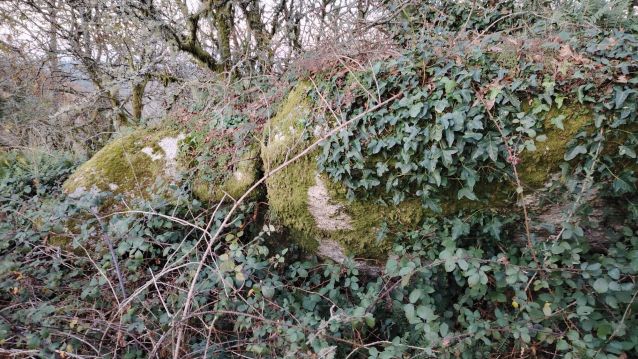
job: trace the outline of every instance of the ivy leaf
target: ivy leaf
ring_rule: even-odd
[[[462,121],[462,118],[461,118],[459,113],[455,112],[451,113],[447,113],[440,117],[438,122],[442,125],[443,129],[447,129],[455,126],[456,121]]]
[[[472,139],[476,141],[478,141],[484,136],[480,133],[472,132],[471,131],[467,131],[466,133],[465,131],[464,138],[467,139]]]
[[[372,154],[376,154],[379,153],[384,146],[384,142],[380,140],[372,140],[370,143],[368,148],[372,148],[371,149]]]
[[[613,190],[618,193],[629,193],[635,190],[634,182],[636,181],[636,178],[632,176],[629,172],[623,172],[616,178],[612,184]]]
[[[452,164],[453,160],[452,155],[458,152],[456,151],[458,150],[443,150],[441,151],[442,155],[443,163],[446,167],[448,167]]]
[[[605,293],[607,292],[609,288],[609,284],[607,280],[603,278],[600,278],[596,280],[593,285],[594,290],[599,293]]]
[[[587,153],[587,148],[583,145],[578,145],[566,154],[565,153],[564,159],[565,161],[569,161],[573,159],[578,156],[578,155]]]
[[[621,155],[621,156],[625,155],[631,158],[636,158],[636,153],[632,148],[622,145],[620,146],[619,147],[619,155]]]
[[[440,81],[444,86],[446,94],[450,94],[455,88],[457,84],[455,80],[452,80],[447,77],[443,77]]]
[[[377,162],[376,165],[376,172],[379,177],[389,170],[389,169],[386,163],[382,162]]]
[[[417,300],[421,297],[422,293],[422,292],[420,289],[416,288],[410,293],[409,298],[410,303],[416,303]]]
[[[464,187],[465,188],[460,189],[457,194],[457,197],[459,200],[463,198],[464,197],[474,201],[478,200],[478,199],[472,190],[468,188]]]
[[[442,180],[441,173],[439,169],[437,168],[431,173],[431,177],[435,180],[434,181],[438,188],[439,187],[441,186]]]
[[[630,93],[634,91],[629,89],[622,91],[616,91],[615,102],[615,107],[618,109],[622,108],[622,107]]]
[[[564,115],[560,115],[556,117],[555,117],[550,120],[550,123],[561,130],[564,130],[563,120],[567,117]]]
[[[556,104],[558,109],[560,109],[563,105],[563,104],[565,97],[561,96],[556,96],[555,101]]]
[[[431,131],[432,140],[436,142],[441,141],[443,137],[443,127],[439,124],[435,124],[437,125],[434,125]]]
[[[441,113],[447,108],[449,104],[447,100],[445,99],[441,100],[439,100],[434,102],[434,108],[437,113]]]
[[[456,240],[458,238],[463,235],[469,234],[470,226],[469,224],[464,222],[460,219],[459,218],[455,218],[452,222],[453,227],[452,228],[452,234],[451,232],[452,239]]]
[[[417,103],[413,105],[412,105],[409,112],[410,116],[413,118],[417,117],[421,111],[423,107],[423,104],[421,103]]]
[[[474,187],[479,176],[478,177],[477,171],[473,169],[468,167],[464,167],[461,172],[461,174],[460,179],[464,181],[465,183],[465,187],[471,191],[472,191]]]
[[[455,137],[455,134],[453,130],[449,129],[447,129],[446,132],[446,138],[448,145],[449,146],[451,147],[453,145]]]
[[[488,96],[488,99],[491,100],[495,100],[498,95],[501,94],[502,88],[502,86],[494,86],[496,87],[492,87]]]

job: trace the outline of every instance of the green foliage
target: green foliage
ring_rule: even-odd
[[[67,153],[59,152],[49,153],[41,152],[37,150],[28,150],[23,152],[15,151],[0,152],[0,192],[5,200],[17,201],[22,200],[26,200],[35,196],[43,196],[53,189],[61,185],[60,181],[66,178],[75,168],[77,164],[75,159]]]
[[[354,268],[351,262],[341,265],[298,256],[294,248],[274,251],[267,243],[276,240],[272,225],[250,226],[252,205],[246,206],[213,249],[214,266],[205,268],[196,287],[194,320],[189,323],[188,351],[213,358],[239,351],[248,356],[295,357],[308,352],[332,352],[339,358],[354,352],[361,357],[380,358],[421,355],[441,357],[483,357],[542,348],[573,358],[635,353],[638,337],[636,316],[624,314],[636,310],[634,281],[638,266],[637,210],[621,227],[618,239],[603,253],[592,247],[584,233],[575,228],[559,242],[539,243],[532,249],[545,260],[541,269],[518,239],[504,247],[500,245],[505,238],[516,238],[507,224],[519,219],[479,211],[438,220],[427,220],[420,229],[403,233],[395,241],[413,244],[398,245],[392,250],[380,276],[370,276]],[[172,206],[159,201],[145,201],[155,215],[116,215],[105,218],[105,228],[87,214],[105,198],[101,194],[76,200],[54,199],[69,168],[54,166],[40,177],[51,179],[46,191],[35,189],[45,197],[28,200],[2,197],[2,255],[0,259],[0,297],[3,309],[0,336],[4,347],[34,349],[43,357],[66,352],[78,355],[112,356],[115,349],[131,358],[148,356],[159,339],[172,331],[171,314],[180,309],[187,294],[174,286],[190,283],[191,271],[179,271],[179,266],[199,258],[195,250],[200,235],[160,214],[186,218],[190,213],[193,225],[204,226],[210,214],[193,198]],[[120,324],[115,331],[103,318],[114,314],[117,294],[114,267],[101,233],[106,233],[112,241],[129,296],[137,288],[143,288],[118,317]],[[72,248],[47,245],[54,233],[72,235]],[[74,229],[59,227],[80,215],[87,219]],[[213,214],[212,231],[221,223],[225,210]],[[202,332],[204,322],[217,337],[212,340]],[[164,268],[176,268],[168,274],[158,277]],[[170,353],[167,344],[154,349]],[[364,347],[356,343],[374,343]],[[242,343],[241,349],[231,343]]]
[[[394,292],[393,304],[403,308],[407,322],[401,332],[412,334],[404,338],[412,345],[430,347],[445,346],[448,353],[466,353],[462,357],[487,357],[512,350],[525,352],[531,348],[551,348],[564,357],[578,358],[593,357],[597,354],[614,356],[635,351],[638,337],[630,318],[624,314],[636,308],[635,298],[637,291],[631,280],[636,274],[636,243],[635,228],[624,227],[625,237],[612,245],[604,255],[590,246],[585,235],[555,244],[540,243],[531,250],[544,256],[543,268],[539,268],[527,250],[518,246],[498,247],[503,238],[485,230],[502,219],[491,215],[475,214],[456,219],[427,223],[426,230],[405,234],[415,238],[433,235],[438,240],[395,248],[396,257],[391,257],[386,264],[386,274],[396,276],[401,279],[400,289]]]
[[[390,257],[386,274],[403,274],[401,285],[408,286],[413,272],[425,272],[425,281],[405,291],[398,304],[411,327],[402,327],[404,345],[448,348],[445,353],[466,353],[467,358],[542,348],[548,353],[558,351],[565,357],[613,356],[636,351],[637,334],[626,326],[627,314],[636,308],[635,270],[636,228],[634,223],[636,196],[635,162],[638,96],[635,69],[638,64],[638,41],[633,34],[617,30],[552,28],[556,24],[534,19],[523,33],[500,33],[518,24],[516,15],[500,23],[501,14],[474,17],[471,5],[446,4],[441,12],[420,11],[438,27],[420,26],[418,31],[396,32],[408,49],[394,58],[371,64],[369,71],[334,71],[324,76],[313,98],[320,104],[326,96],[329,104],[341,119],[351,119],[391,96],[401,96],[388,107],[367,114],[324,143],[317,166],[335,182],[346,186],[350,200],[365,198],[396,204],[420,196],[425,207],[443,216],[430,216],[424,225],[428,231],[407,241],[418,251],[417,260],[398,270]],[[587,220],[593,209],[585,203],[558,228],[545,216],[524,218],[535,226],[528,239],[515,237],[524,229],[490,199],[509,181],[510,203],[531,190],[543,199],[533,213],[543,213],[543,204],[575,201],[577,207],[584,193],[595,193],[613,204],[604,217],[611,221],[615,210],[624,213],[615,228],[604,228],[602,240],[592,233],[598,225]],[[449,202],[479,201],[493,205],[492,220],[468,212],[468,205],[450,206]],[[411,18],[408,6],[405,25],[413,28],[424,18]],[[428,291],[433,295],[419,308],[417,301]],[[550,199],[560,188],[569,195]],[[550,189],[547,194],[537,191],[545,185]],[[612,279],[601,266],[608,264]],[[431,308],[445,312],[436,315]],[[335,125],[331,118],[322,121]],[[407,247],[398,247],[402,255]]]
[[[614,358],[638,356],[638,253],[637,126],[638,42],[633,34],[619,30],[581,29],[557,32],[553,23],[529,22],[528,33],[503,32],[520,23],[518,15],[498,21],[498,11],[469,10],[466,4],[444,3],[442,13],[420,12],[439,25],[406,32],[402,55],[372,65],[370,71],[324,76],[317,86],[343,121],[398,93],[400,99],[352,124],[324,144],[318,155],[318,170],[343,185],[343,195],[358,200],[373,198],[386,203],[412,203],[417,197],[430,211],[411,229],[384,228],[392,246],[380,271],[363,271],[349,258],[341,265],[313,257],[284,241],[258,201],[244,203],[220,231],[228,206],[206,206],[183,188],[174,188],[176,201],[150,195],[129,204],[145,212],[126,212],[123,206],[102,207],[105,202],[117,203],[123,198],[102,191],[68,199],[59,188],[76,164],[61,155],[29,156],[12,152],[0,156],[0,347],[43,357],[87,356],[136,358],[172,356],[176,328],[184,329],[183,355],[202,357],[340,357],[374,358],[421,357],[459,358],[516,357]],[[191,140],[200,145],[213,130],[247,134],[238,127],[248,119],[226,116],[205,118]],[[201,169],[223,150],[245,142],[222,139],[196,154]],[[513,199],[532,190],[539,197],[527,217]],[[501,190],[512,207],[471,206]],[[199,261],[205,261],[193,288],[193,304],[188,319],[180,318]],[[285,158],[286,147],[262,154],[267,170],[269,155]],[[333,124],[321,116],[311,116],[301,125]],[[316,159],[305,157],[302,169],[312,174]],[[524,187],[517,189],[515,167]],[[201,257],[210,242],[212,254]],[[529,238],[521,227],[529,221]],[[516,46],[500,47],[514,40]]]
[[[461,38],[453,42],[442,42],[445,34],[425,35],[417,46],[395,59],[374,64],[369,72],[340,74],[323,81],[319,91],[332,97],[331,107],[339,109],[341,117],[349,118],[361,113],[378,102],[395,94],[401,94],[401,98],[386,108],[368,114],[326,142],[318,160],[320,169],[349,189],[348,198],[360,198],[369,194],[379,195],[385,200],[396,204],[418,195],[426,207],[439,212],[450,191],[456,192],[458,199],[478,200],[481,195],[474,190],[478,183],[501,182],[513,177],[511,163],[522,162],[524,185],[538,187],[548,180],[563,159],[575,165],[577,171],[590,164],[599,145],[611,155],[604,157],[605,167],[596,166],[599,177],[609,179],[609,172],[633,172],[633,168],[616,167],[624,160],[616,152],[630,157],[636,148],[636,136],[627,134],[636,122],[636,79],[627,72],[637,63],[638,43],[634,36],[626,33],[600,32],[562,34],[555,40],[539,43],[539,38],[513,39],[496,34],[477,39]],[[496,57],[501,43],[512,40],[529,53],[520,53],[516,68],[503,68]],[[535,61],[541,55],[551,66]]]

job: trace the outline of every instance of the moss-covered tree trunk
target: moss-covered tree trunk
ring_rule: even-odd
[[[215,26],[217,31],[217,41],[221,62],[224,69],[228,71],[232,68],[232,57],[230,41],[233,28],[233,8],[231,3],[227,1],[216,1],[213,6],[218,7],[214,13]]]

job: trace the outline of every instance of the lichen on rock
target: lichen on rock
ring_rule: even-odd
[[[321,230],[333,231],[340,230],[352,230],[352,218],[346,213],[344,213],[345,209],[343,205],[333,202],[327,188],[323,182],[319,174],[315,174],[315,185],[308,188],[308,209],[315,220],[317,228]]]

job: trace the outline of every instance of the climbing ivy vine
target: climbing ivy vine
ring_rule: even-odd
[[[479,200],[477,185],[513,180],[512,163],[523,168],[522,184],[534,187],[544,184],[537,177],[546,175],[547,167],[533,168],[537,163],[525,161],[536,153],[548,153],[546,160],[555,172],[561,166],[571,166],[571,171],[581,171],[589,165],[601,145],[603,154],[594,167],[601,181],[611,179],[614,192],[625,193],[635,191],[634,167],[622,166],[636,160],[636,124],[638,41],[633,34],[614,31],[573,31],[558,32],[550,41],[540,38],[546,31],[517,37],[496,33],[482,36],[457,38],[457,32],[424,34],[417,45],[393,60],[374,63],[368,71],[342,73],[324,79],[317,91],[332,95],[331,107],[340,109],[343,118],[356,115],[383,99],[399,93],[401,98],[383,110],[370,113],[325,143],[319,159],[319,167],[335,181],[345,183],[352,198],[372,193],[381,195],[394,204],[415,196],[421,197],[425,206],[440,211],[442,202],[460,199]]]

